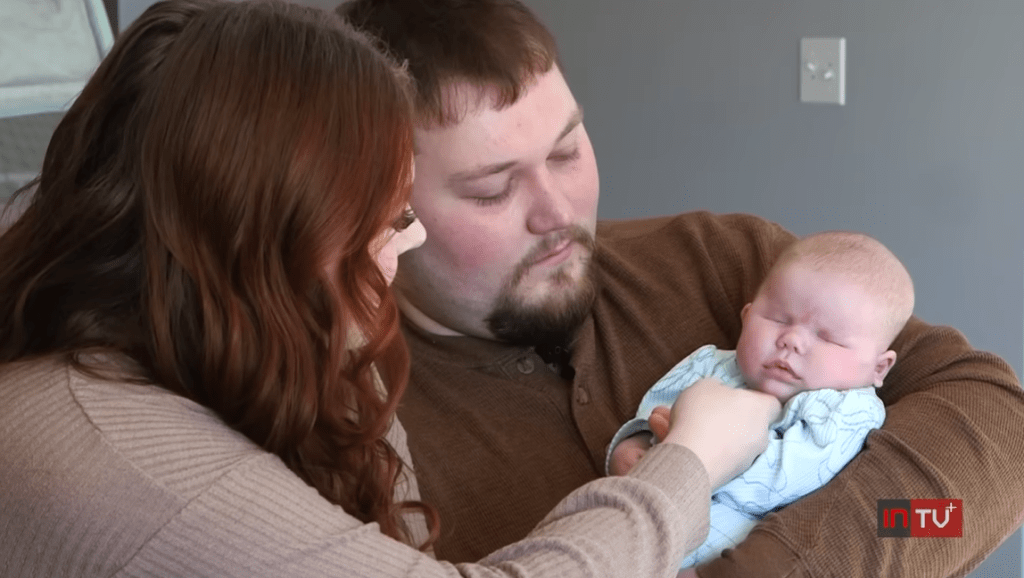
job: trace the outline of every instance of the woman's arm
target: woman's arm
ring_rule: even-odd
[[[570,495],[525,539],[500,550],[476,564],[452,564],[441,562],[381,534],[375,525],[365,525],[323,499],[270,454],[253,459],[219,479],[215,485],[195,499],[149,541],[120,573],[124,576],[159,574],[236,576],[241,577],[339,576],[374,578],[448,576],[586,577],[667,576],[675,573],[681,553],[702,541],[707,526],[708,478],[695,454],[678,445],[662,444],[626,476],[596,480]]]
[[[703,541],[707,528],[711,485],[763,449],[765,441],[752,434],[774,419],[773,408],[736,390],[696,388],[708,406],[722,409],[674,417],[664,443],[653,449],[628,476],[598,479],[569,494],[525,539],[495,552],[477,563],[455,565],[438,561],[381,533],[376,524],[365,524],[323,498],[276,457],[259,448],[204,407],[158,387],[108,381],[77,372],[60,362],[34,361],[0,366],[0,487],[5,488],[4,508],[0,508],[0,555],[10,575],[141,576],[193,575],[263,577],[335,576],[377,578],[421,576],[609,577],[673,575],[683,554]]]
[[[501,549],[477,563],[453,565],[436,560],[380,534],[375,525],[364,525],[330,504],[290,472],[276,457],[262,454],[220,476],[212,487],[193,499],[133,559],[129,567],[149,571],[169,554],[186,567],[173,573],[254,576],[356,576],[372,578],[407,576],[460,576],[574,577],[669,576],[675,573],[682,555],[700,543],[706,536],[711,485],[720,485],[765,448],[767,424],[777,418],[780,408],[775,398],[714,384],[689,388],[672,409],[671,426],[661,445],[648,453],[627,476],[598,479],[579,488],[559,503],[526,538]]]
[[[702,541],[706,531],[710,489],[704,462],[687,447],[667,443],[651,452],[628,476],[595,480],[568,496],[526,538],[474,564],[454,565],[436,560],[381,533],[376,524],[365,524],[323,498],[279,460],[225,425],[208,409],[157,387],[109,382],[82,375],[59,363],[31,362],[0,367],[0,485],[5,493],[0,515],[0,555],[8,575],[298,577],[500,576],[537,577],[670,576],[684,552]]]

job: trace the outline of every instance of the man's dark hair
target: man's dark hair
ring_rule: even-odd
[[[465,112],[458,99],[446,98],[445,90],[454,83],[466,83],[493,97],[492,105],[500,109],[517,102],[532,80],[558,64],[557,48],[552,34],[525,5],[517,0],[350,0],[337,7],[336,12],[355,26],[376,36],[396,59],[407,62],[408,69],[415,81],[417,118],[421,124],[429,126],[446,126],[458,123]]]

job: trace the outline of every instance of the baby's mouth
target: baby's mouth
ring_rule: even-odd
[[[789,375],[793,380],[800,380],[800,377],[786,361],[782,360],[776,360],[765,365],[765,368],[779,370]]]

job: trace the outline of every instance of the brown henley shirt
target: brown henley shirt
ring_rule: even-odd
[[[775,224],[747,215],[716,215],[700,212],[652,219],[598,223],[595,260],[599,290],[595,304],[571,348],[575,378],[567,382],[531,348],[468,337],[440,337],[403,323],[413,359],[412,377],[398,414],[409,433],[409,444],[424,500],[440,510],[443,531],[435,550],[439,558],[457,562],[475,560],[526,535],[569,492],[602,474],[605,447],[620,425],[633,416],[643,394],[669,368],[702,344],[734,349],[741,329],[739,311],[751,298],[774,257],[794,237]],[[950,328],[929,326],[913,318],[894,345],[899,360],[879,392],[888,409],[885,425],[869,435],[863,451],[827,486],[765,519],[740,546],[697,570],[703,578],[734,576],[864,576],[960,576],[967,573],[1022,523],[1024,508],[1024,394],[1011,368],[997,356],[973,350],[961,334]],[[909,539],[877,538],[877,499],[955,498],[964,500],[963,538]]]

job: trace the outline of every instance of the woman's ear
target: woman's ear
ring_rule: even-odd
[[[873,385],[877,388],[881,386],[885,377],[894,364],[896,359],[896,353],[892,350],[888,350],[881,354],[877,358],[873,374]]]

